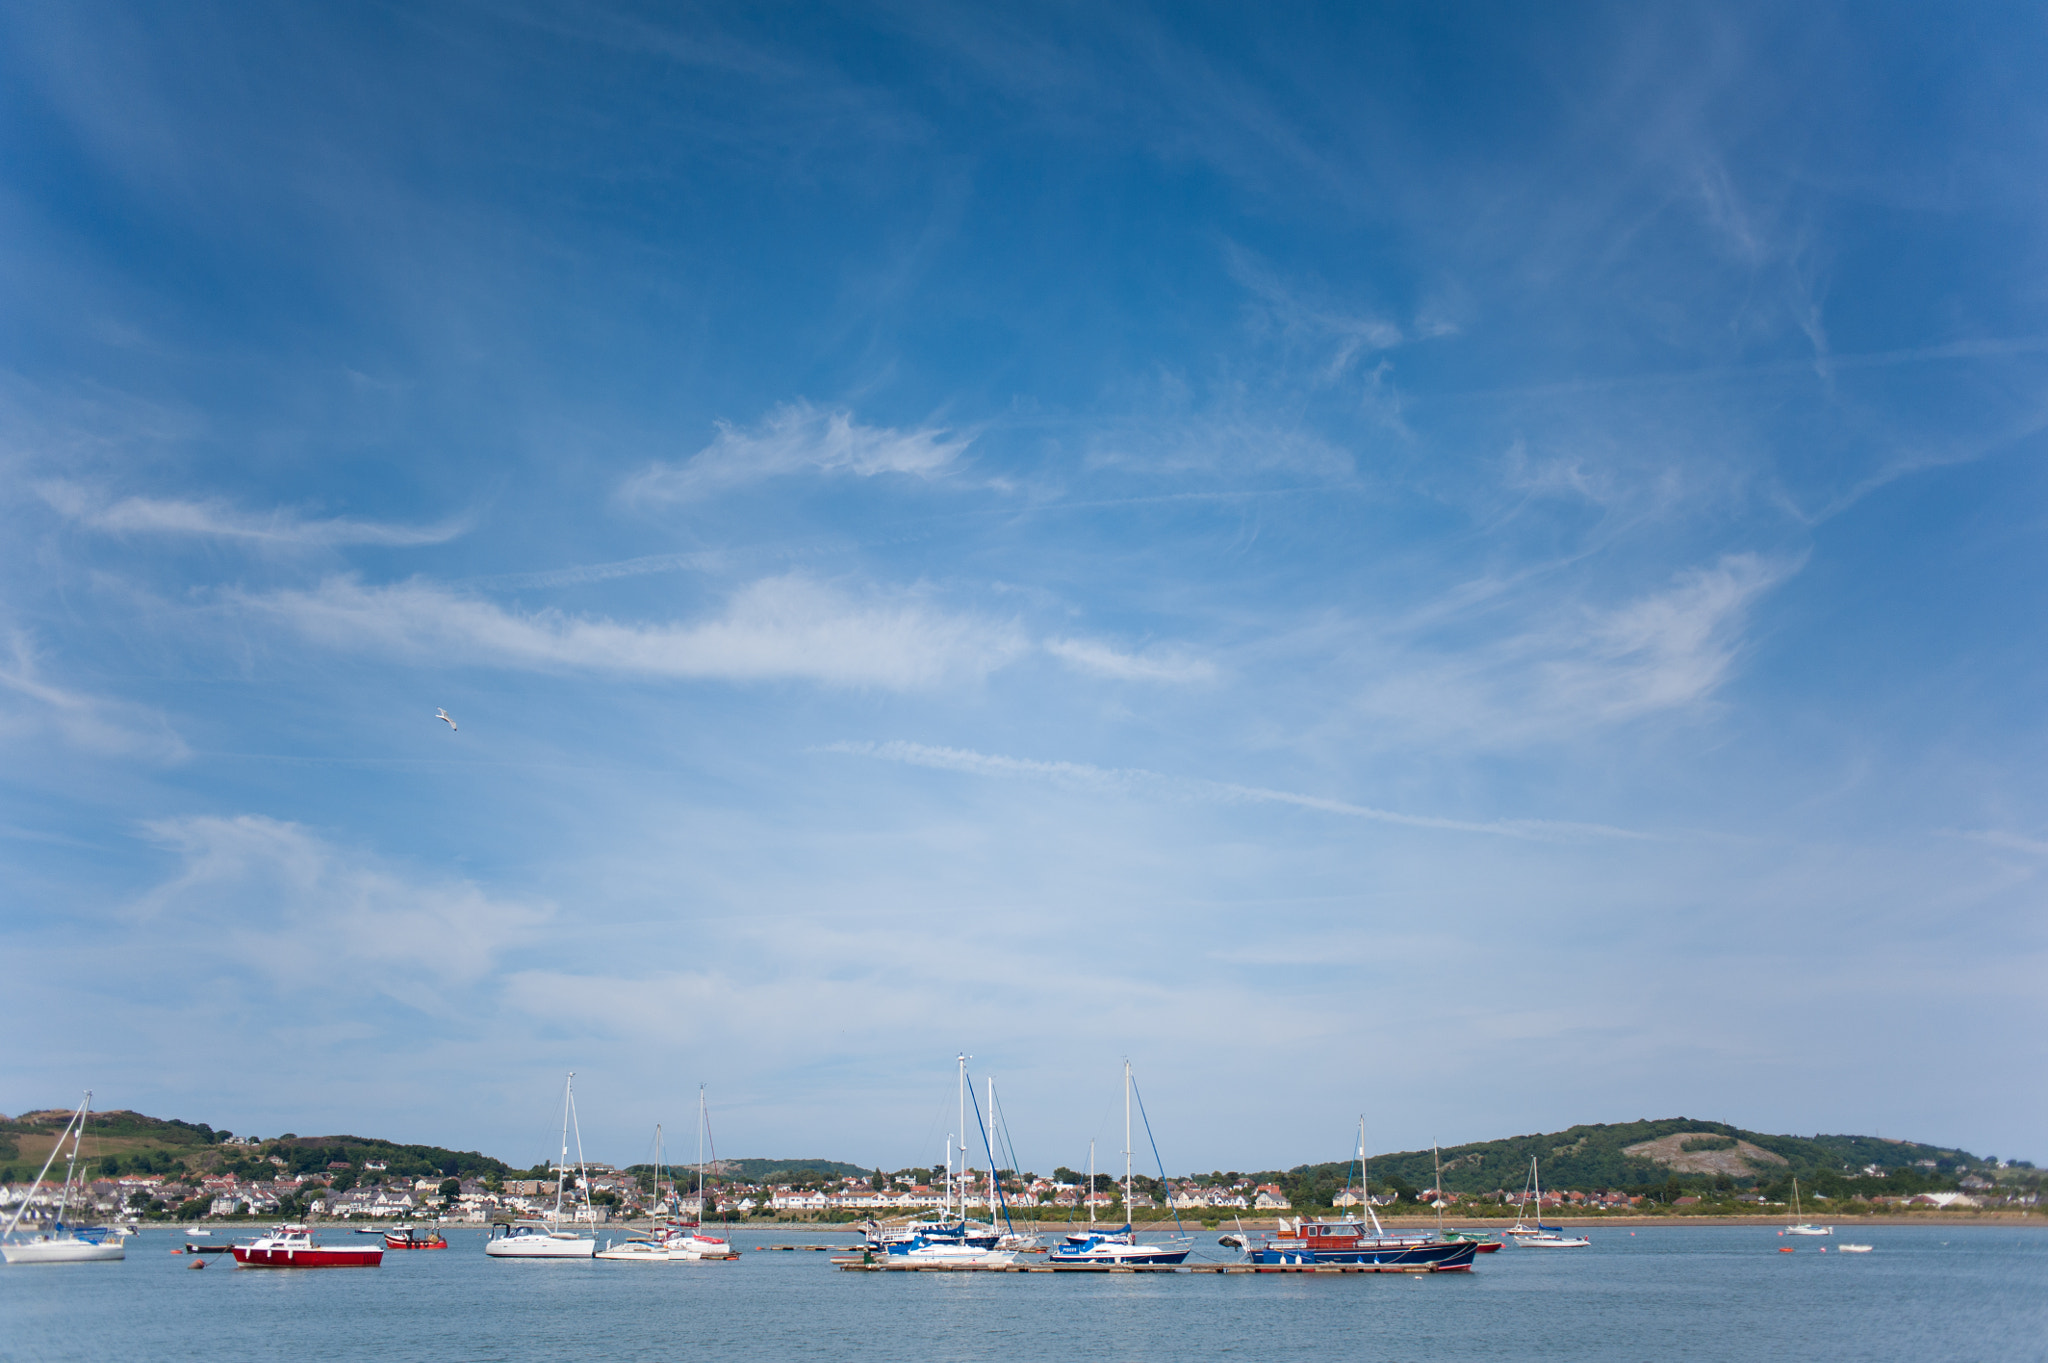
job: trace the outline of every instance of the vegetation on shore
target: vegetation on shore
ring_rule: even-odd
[[[1961,1150],[1893,1139],[1848,1135],[1784,1136],[1753,1132],[1715,1121],[1674,1118],[1570,1127],[1567,1131],[1371,1156],[1371,1190],[1376,1198],[1392,1198],[1382,1214],[1415,1214],[1441,1160],[1443,1189],[1458,1196],[1456,1216],[1510,1215],[1533,1156],[1540,1161],[1546,1191],[1611,1189],[1645,1201],[1607,1214],[1571,1208],[1570,1215],[1757,1215],[1764,1205],[1788,1202],[1795,1176],[1805,1197],[1832,1217],[1893,1211],[1875,1201],[1964,1188],[2038,1198],[2043,1175],[2024,1160],[2005,1165]],[[292,1133],[251,1144],[208,1125],[117,1110],[93,1115],[85,1144],[84,1173],[93,1178],[152,1173],[177,1178],[230,1172],[246,1180],[289,1174],[313,1180],[303,1194],[350,1189],[378,1164],[378,1177],[476,1179],[497,1190],[507,1178],[549,1179],[545,1165],[522,1171],[482,1153],[348,1135],[302,1137]],[[1218,1171],[1192,1178],[1204,1185],[1277,1185],[1295,1215],[1331,1210],[1339,1191],[1358,1186],[1355,1162],[1333,1161],[1284,1170]],[[739,1212],[727,1190],[736,1183],[821,1187],[868,1172],[841,1160],[807,1159],[721,1159],[708,1183],[714,1203]],[[0,1121],[0,1182],[32,1179],[70,1113],[50,1109]],[[1059,1220],[1065,1210],[1019,1201],[1011,1209],[1018,1219]],[[891,1177],[872,1171],[878,1187],[905,1177],[935,1183],[943,1171],[912,1169]],[[1229,1221],[1231,1209],[1205,1208],[1183,1213],[1183,1220]],[[743,1209],[752,1219],[785,1221],[788,1217],[751,1200]],[[863,1211],[811,1213],[808,1220],[829,1223],[863,1219]],[[1137,1188],[1158,1203],[1167,1192],[1155,1178],[1138,1177]],[[1098,1215],[1122,1220],[1120,1192],[1113,1206]],[[629,1167],[649,1186],[651,1166]],[[1054,1177],[1078,1183],[1082,1176],[1061,1168]],[[1103,1174],[1097,1184],[1116,1194],[1115,1181]]]

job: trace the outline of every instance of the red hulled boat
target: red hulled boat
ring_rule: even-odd
[[[350,1267],[378,1267],[385,1251],[382,1247],[335,1247],[316,1244],[307,1225],[281,1225],[249,1244],[233,1246],[233,1254],[238,1267],[303,1268]]]

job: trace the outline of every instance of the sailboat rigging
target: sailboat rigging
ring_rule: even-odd
[[[1530,1181],[1535,1190],[1536,1223],[1534,1228],[1524,1226],[1519,1212],[1516,1225],[1506,1232],[1519,1247],[1543,1249],[1589,1247],[1591,1240],[1582,1236],[1566,1236],[1562,1226],[1545,1226],[1541,1220],[1541,1202],[1540,1175],[1536,1158],[1532,1155]]]
[[[0,1255],[9,1264],[101,1262],[125,1259],[125,1251],[119,1235],[105,1227],[68,1225],[64,1218],[75,1186],[78,1157],[92,1094],[87,1090],[79,1108],[74,1112],[52,1146],[48,1157],[1,1236]],[[65,1179],[53,1217],[46,1228],[36,1230],[24,1238],[16,1238],[19,1228],[51,1166],[69,1140],[70,1148]]]
[[[1133,1177],[1132,1106],[1135,1087],[1130,1063],[1127,1058],[1123,1067],[1124,1103],[1125,1112],[1123,1202],[1126,1215],[1125,1224],[1118,1230],[1105,1232],[1094,1229],[1094,1149],[1091,1141],[1088,1199],[1091,1225],[1088,1231],[1069,1235],[1063,1244],[1049,1251],[1048,1261],[1056,1265],[1132,1265],[1151,1264],[1166,1265],[1182,1263],[1192,1249],[1193,1237],[1182,1232],[1159,1242],[1140,1243],[1134,1230],[1133,1209]],[[1157,1161],[1158,1153],[1146,1116],[1143,1121]],[[1160,1166],[1160,1188],[1165,1191],[1166,1179],[1162,1162]],[[1176,1232],[1181,1230],[1176,1211]]]
[[[577,1152],[576,1187],[585,1207],[580,1220],[595,1222],[589,1206],[580,1131],[573,1100],[573,1071],[567,1075],[560,1150],[555,1166],[554,1206],[546,1219],[527,1217],[493,1227],[493,1235],[484,1248],[487,1255],[502,1258],[576,1259],[593,1257],[599,1248],[594,1237],[563,1229],[563,1199],[571,1178],[568,1158],[572,1128]]]

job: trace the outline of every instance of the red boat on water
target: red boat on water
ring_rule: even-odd
[[[232,1248],[237,1267],[305,1268],[354,1267],[378,1267],[385,1251],[382,1247],[336,1247],[316,1244],[307,1225],[281,1225],[249,1244],[238,1244]]]
[[[411,1226],[401,1225],[385,1230],[383,1237],[385,1248],[395,1250],[422,1250],[446,1248],[448,1243],[438,1230],[430,1228],[423,1230]]]

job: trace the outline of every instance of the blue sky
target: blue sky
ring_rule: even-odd
[[[263,1134],[347,1130],[540,1158],[572,1068],[592,1156],[631,1160],[708,1085],[722,1151],[933,1163],[950,1131],[953,1054],[996,1076],[1022,1159],[1043,1170],[1116,1145],[1118,1064],[1133,1059],[1170,1167],[1257,1168],[1344,1157],[1359,1112],[1380,1150],[1678,1113],[1782,1132],[1873,1131],[2040,1159],[2043,1147],[2044,543],[2048,354],[2040,20],[2016,7],[1114,7],[22,5],[0,24],[0,930],[11,1008],[0,1108],[96,1100]]]

